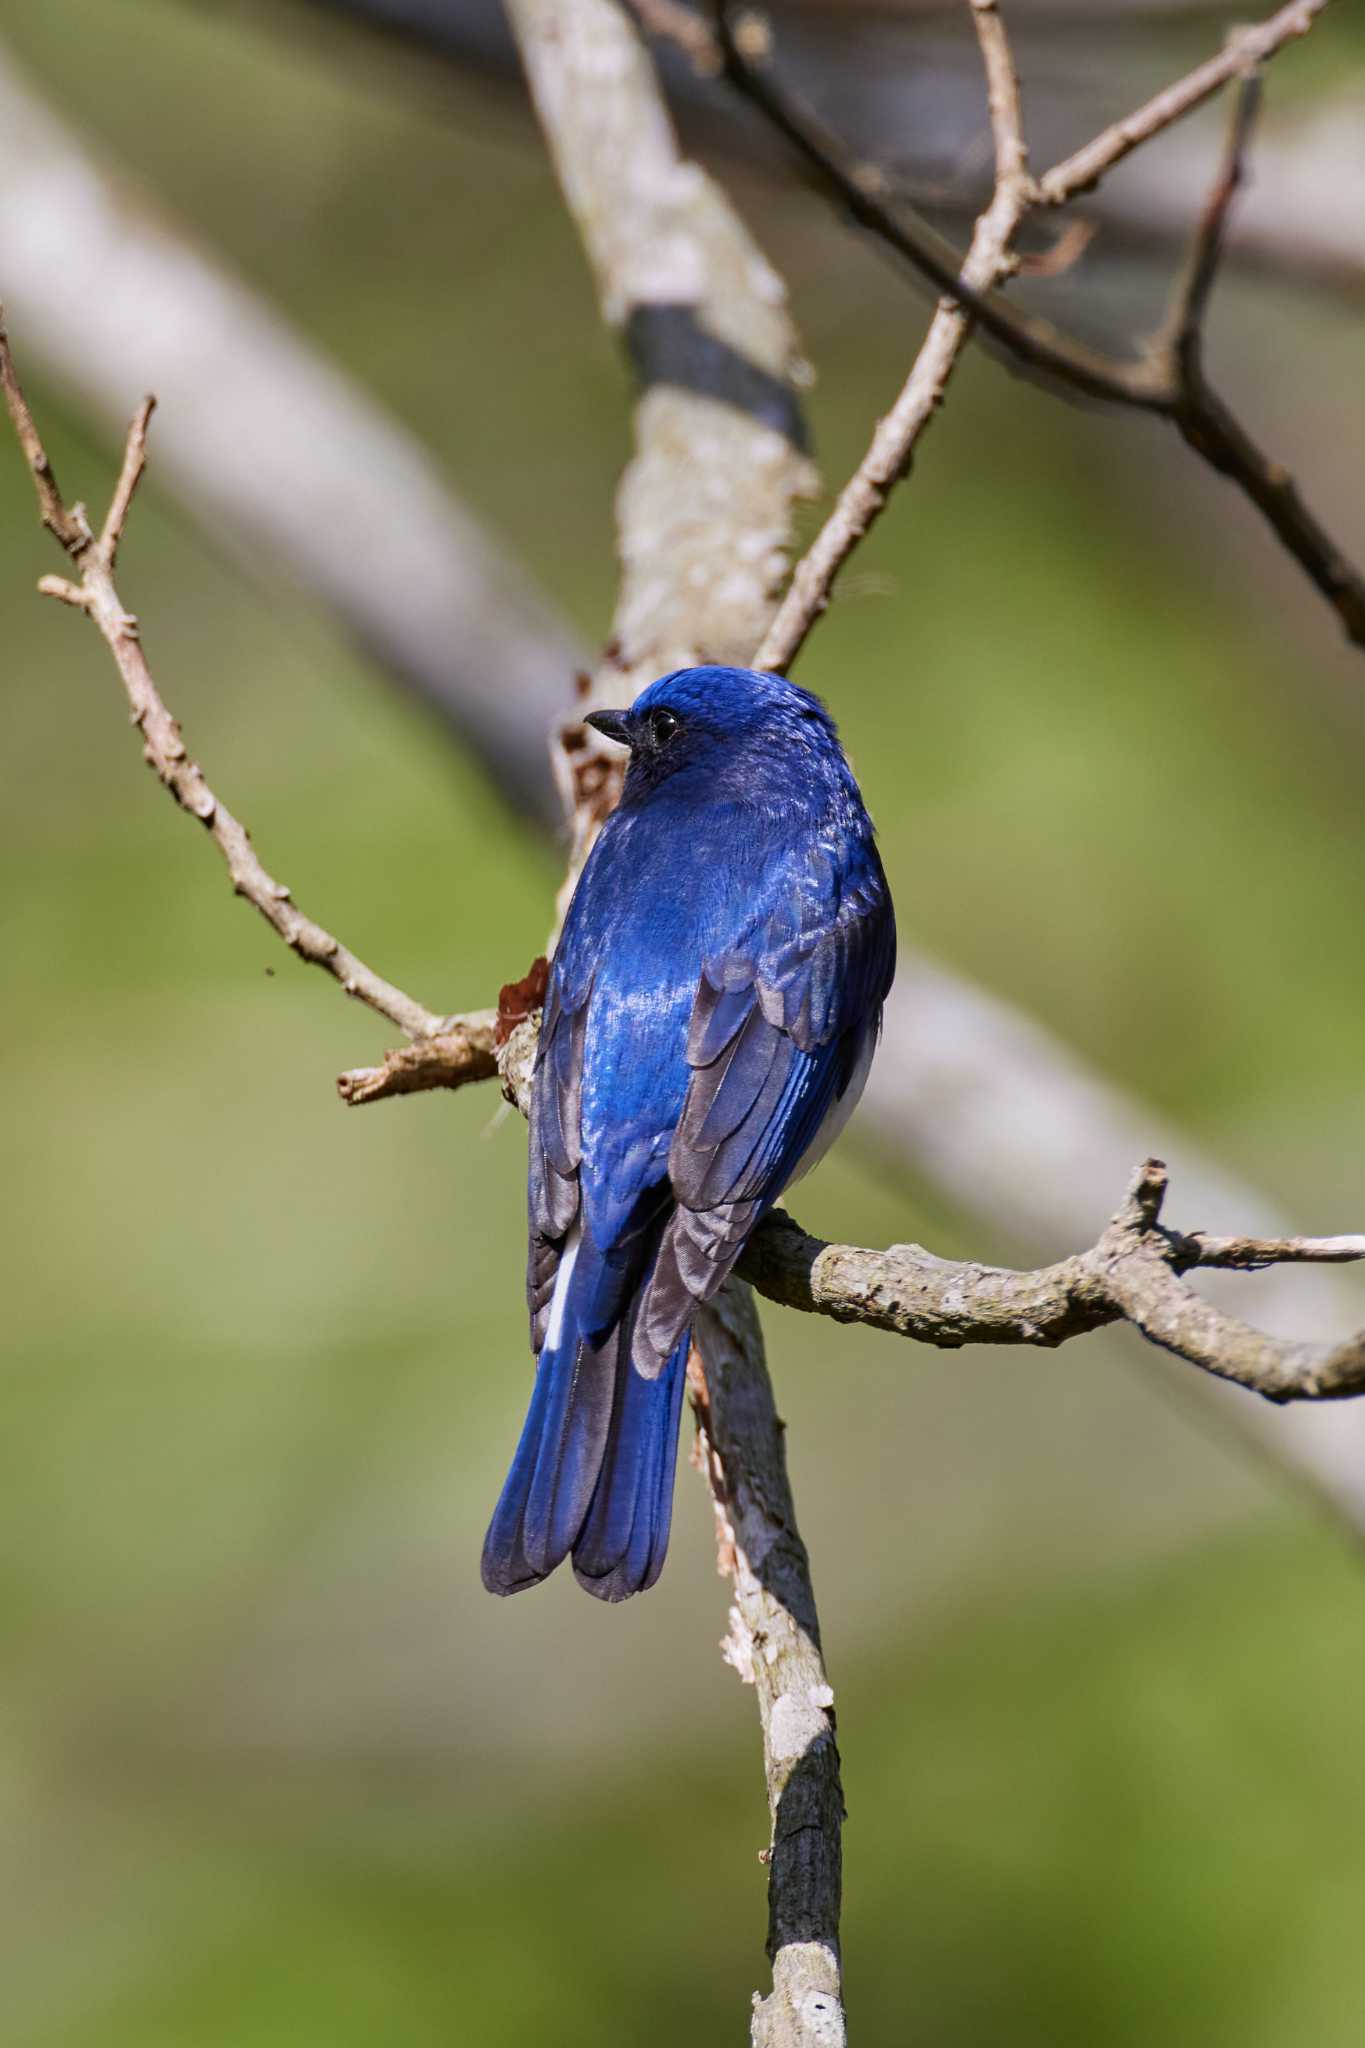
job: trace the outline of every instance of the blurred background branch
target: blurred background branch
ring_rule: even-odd
[[[855,140],[858,156],[890,173],[908,201],[959,225],[973,216],[986,163],[979,150],[980,80],[958,10],[938,0],[779,0],[758,16],[771,23],[795,92],[822,112],[829,127]],[[1258,152],[1262,175],[1239,216],[1229,250],[1233,261],[1322,289],[1356,294],[1365,288],[1365,227],[1354,199],[1365,163],[1364,92],[1358,75],[1308,106],[1291,106],[1266,128]],[[1011,31],[1028,88],[1032,147],[1040,162],[1061,158],[1094,127],[1093,108],[1107,104],[1116,119],[1171,68],[1167,45],[1174,32],[1197,51],[1226,27],[1229,13],[1217,0],[1024,0],[1010,9]],[[276,33],[314,13],[430,60],[512,86],[516,56],[498,0],[289,0],[267,12]],[[1148,254],[1168,263],[1184,245],[1208,170],[1208,150],[1199,140],[1177,131],[1086,200],[1110,254],[1123,263]],[[734,124],[715,90],[714,71],[695,62],[704,38],[693,33],[687,52],[666,65],[670,95],[686,125],[710,147],[774,169],[774,151],[757,124]],[[238,11],[265,21],[261,0],[233,0]],[[685,0],[673,0],[669,20],[700,14]]]
[[[617,497],[617,551],[621,574],[608,652],[591,701],[626,703],[650,680],[677,667],[748,659],[786,569],[796,503],[814,487],[801,412],[791,381],[796,348],[783,285],[717,185],[680,155],[651,61],[618,0],[509,0],[509,14],[561,186],[590,260],[604,320],[627,339],[641,388],[634,412],[635,447]],[[842,1788],[809,1561],[799,1537],[761,1328],[742,1282],[732,1278],[695,1329],[689,1373],[704,1444],[700,1461],[721,1532],[717,1563],[732,1584],[744,1634],[764,1648],[739,1669],[756,1686],[772,1828],[767,1881],[772,1992],[754,2000],[753,2039],[764,2048],[809,2048],[843,2039],[840,1945]],[[619,786],[620,766],[583,775],[589,729],[571,727],[559,737],[573,841],[560,912]]]
[[[1286,468],[1259,449],[1206,376],[1202,338],[1208,301],[1226,245],[1230,204],[1246,177],[1246,157],[1260,99],[1255,69],[1308,31],[1326,0],[1283,7],[1258,28],[1236,32],[1221,53],[1160,92],[1037,179],[1030,178],[1017,104],[1010,115],[1017,157],[1008,218],[993,221],[989,248],[979,228],[965,263],[926,223],[882,200],[887,181],[875,167],[859,164],[779,84],[767,50],[758,61],[747,54],[724,0],[718,0],[714,15],[718,62],[728,80],[762,112],[858,225],[883,241],[1033,373],[1092,398],[1134,407],[1172,421],[1191,450],[1236,484],[1262,513],[1275,535],[1337,612],[1350,640],[1365,649],[1365,582],[1307,507]],[[1021,314],[998,290],[1019,268],[1014,239],[1036,206],[1063,207],[1238,77],[1242,80],[1223,155],[1166,319],[1126,361],[1079,344],[1051,323]],[[823,603],[843,555],[879,510],[941,396],[952,358],[943,354],[951,335],[966,336],[962,319],[944,326],[892,415],[879,429],[879,442],[826,531],[828,560],[803,591],[800,577],[763,645],[761,664],[784,668]],[[999,162],[999,102],[991,90]],[[978,11],[977,20],[999,21],[994,10]],[[1000,59],[1013,75],[1012,55]]]
[[[244,544],[256,560],[296,577],[395,679],[414,691],[492,762],[515,809],[553,827],[559,815],[543,745],[527,745],[527,730],[544,732],[562,704],[579,655],[572,636],[518,570],[507,549],[462,507],[427,451],[263,301],[118,189],[28,85],[0,44],[0,257],[10,309],[21,314],[27,345],[102,422],[121,427],[137,388],[154,387],[164,407],[158,459],[166,484],[216,536]]]

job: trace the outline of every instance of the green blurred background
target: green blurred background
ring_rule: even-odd
[[[0,1442],[0,1996],[14,2048],[213,2048],[739,2040],[762,1966],[764,1807],[755,1711],[715,1652],[725,1616],[703,1488],[683,1469],[669,1572],[651,1598],[605,1611],[561,1576],[531,1600],[489,1602],[476,1560],[528,1384],[521,1286],[523,1131],[484,1091],[342,1112],[331,1079],[385,1039],[232,901],[212,855],[146,776],[105,653],[83,623],[31,595],[51,559],[13,449],[0,449],[5,1177],[5,1427]],[[1121,1338],[1036,1357],[945,1355],[767,1310],[765,1317],[836,1686],[849,1806],[846,1944],[851,2017],[866,2042],[1354,2045],[1362,2032],[1357,1930],[1365,1903],[1365,1578],[1343,1534],[1165,1394]],[[905,931],[1024,1007],[1284,1201],[1302,1228],[1358,1227],[1361,1189],[1365,671],[1245,507],[1149,424],[1070,409],[974,360],[800,672],[835,705],[877,819]],[[527,116],[515,93],[393,64],[370,44],[265,29],[249,12],[136,0],[8,0],[5,39],[32,79],[163,210],[275,301],[424,439],[469,501],[507,534],[587,637],[609,617],[611,498],[627,443],[626,385]],[[191,745],[301,903],[434,1007],[482,1003],[539,948],[559,863],[503,813],[479,776],[287,586],[244,574],[158,492],[154,470],[127,539],[121,581]],[[1229,382],[1360,552],[1360,301],[1231,280],[1212,337]],[[740,183],[746,209],[785,274],[819,380],[810,405],[826,480],[838,480],[903,373],[924,309],[796,190]],[[1009,1256],[922,1187],[874,1179],[851,1142],[802,1192],[801,1219],[826,1234]],[[69,491],[101,500],[116,454],[35,366],[28,381]]]

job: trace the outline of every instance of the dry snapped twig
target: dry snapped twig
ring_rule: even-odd
[[[977,1239],[1015,1247],[1025,1260],[1047,1261],[1088,1240],[1133,1160],[1153,1151],[1178,1163],[1181,1208],[1185,1214],[1279,1242],[1293,1227],[1260,1187],[1221,1166],[1159,1106],[1127,1095],[1112,1077],[1102,1076],[1053,1032],[1010,1002],[906,947],[885,1014],[882,1040],[851,1135],[889,1184],[932,1188]],[[1136,1354],[1144,1382],[1156,1390],[1178,1380],[1184,1405],[1202,1404],[1209,1429],[1248,1453],[1265,1471],[1296,1482],[1358,1542],[1365,1537],[1365,1403],[1272,1405],[1245,1400],[1235,1387],[1205,1375],[1192,1375],[1149,1351]],[[1362,1322],[1362,1292],[1350,1267],[1319,1268],[1309,1289],[1292,1263],[1270,1267],[1256,1286],[1258,1319],[1277,1331],[1328,1341]],[[1212,1297],[1235,1311],[1240,1284],[1231,1272],[1210,1274]]]
[[[337,1079],[337,1091],[347,1105],[358,1106],[396,1096],[442,1089],[453,1089],[497,1077],[496,1032],[497,1012],[490,1009],[447,1018],[435,1034],[388,1051],[379,1064],[344,1071]]]
[[[1306,506],[1286,468],[1261,450],[1206,377],[1198,338],[1223,246],[1228,207],[1241,179],[1256,106],[1255,70],[1311,28],[1327,0],[1297,0],[1255,28],[1236,32],[1222,51],[1035,181],[1028,176],[1019,127],[1018,91],[1000,83],[1014,69],[997,0],[970,0],[985,63],[998,170],[991,206],[979,219],[967,258],[960,264],[953,246],[906,207],[889,202],[887,177],[854,157],[778,80],[765,41],[739,32],[729,0],[717,0],[714,11],[718,59],[726,77],[785,137],[848,213],[945,295],[959,319],[950,329],[942,304],[905,386],[793,583],[761,647],[758,665],[783,669],[795,658],[852,546],[880,512],[939,401],[969,328],[966,313],[1026,368],[1066,388],[1168,419],[1196,453],[1240,488],[1335,611],[1350,641],[1365,649],[1365,580]],[[1180,120],[1234,79],[1242,86],[1220,171],[1196,234],[1199,290],[1189,296],[1189,267],[1175,300],[1187,318],[1173,318],[1129,361],[1106,356],[1011,304],[998,289],[1020,268],[1013,240],[1026,217],[1043,206],[1060,207],[1092,187],[1112,165]],[[1010,179],[1002,182],[1000,147],[1012,134]]]

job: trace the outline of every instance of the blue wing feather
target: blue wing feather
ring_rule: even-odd
[[[838,755],[847,791],[837,823],[778,846],[718,804],[679,823],[661,803],[615,812],[599,838],[569,909],[547,992],[531,1113],[529,1301],[539,1362],[528,1420],[485,1545],[484,1579],[496,1591],[512,1591],[543,1577],[571,1552],[579,1581],[600,1597],[620,1600],[656,1579],[667,1545],[686,1354],[695,1309],[718,1290],[756,1223],[786,1187],[863,1074],[894,967],[894,923],[882,868],[852,780]]]

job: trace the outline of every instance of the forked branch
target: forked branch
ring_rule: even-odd
[[[1235,32],[1220,52],[1034,181],[1028,174],[1007,35],[997,0],[970,0],[984,60],[996,157],[995,192],[964,261],[950,243],[895,196],[884,172],[858,158],[781,82],[770,43],[728,0],[714,0],[715,67],[784,137],[843,210],[1044,382],[1168,419],[1198,455],[1239,487],[1336,612],[1350,642],[1365,650],[1365,579],[1307,507],[1286,467],[1262,451],[1205,375],[1200,344],[1203,319],[1222,253],[1229,206],[1242,178],[1258,100],[1257,69],[1312,27],[1328,0],[1295,0],[1255,27]],[[1014,237],[1030,213],[1063,206],[1098,183],[1110,168],[1235,81],[1241,82],[1227,143],[1167,324],[1130,358],[1109,357],[1009,302],[1000,289],[1020,267]],[[842,560],[880,510],[933,412],[966,331],[945,328],[941,309],[900,397],[799,574],[760,651],[759,665],[785,669],[826,604]],[[1000,201],[1005,189],[1013,196],[1008,219]]]
[[[755,1233],[738,1269],[760,1293],[784,1305],[890,1331],[943,1349],[976,1344],[1054,1347],[1104,1326],[1128,1322],[1150,1341],[1202,1369],[1278,1403],[1349,1398],[1365,1392],[1365,1330],[1338,1345],[1316,1345],[1272,1338],[1214,1307],[1185,1284],[1184,1276],[1198,1270],[1254,1271],[1289,1263],[1342,1263],[1365,1260],[1365,1234],[1317,1239],[1296,1237],[1274,1240],[1173,1232],[1160,1221],[1168,1174],[1162,1161],[1148,1160],[1138,1169],[1121,1206],[1092,1248],[1041,1270],[1021,1271],[940,1259],[916,1245],[897,1245],[883,1252],[825,1243],[807,1236],[791,1218],[778,1211]]]

